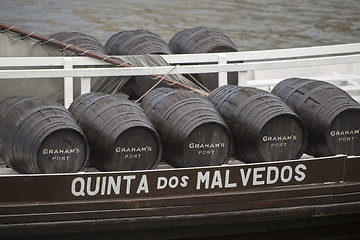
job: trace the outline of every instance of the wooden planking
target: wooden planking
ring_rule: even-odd
[[[60,234],[82,232],[86,233],[89,232],[99,233],[105,231],[125,231],[130,229],[135,230],[148,230],[153,229],[160,232],[162,228],[179,228],[194,227],[207,226],[210,228],[225,224],[236,224],[236,232],[248,233],[252,232],[279,229],[302,228],[306,226],[317,227],[324,224],[329,225],[333,224],[359,222],[360,218],[359,211],[359,204],[345,207],[336,204],[325,206],[307,206],[303,208],[293,207],[287,208],[262,209],[246,211],[217,212],[205,214],[174,215],[146,217],[117,218],[105,219],[74,220],[67,222],[62,221],[52,222],[46,222],[19,224],[10,224],[0,225],[0,236],[10,236],[55,234]],[[330,215],[335,210],[342,213],[336,216]],[[317,217],[314,213],[320,213]],[[354,214],[349,214],[349,210]],[[357,210],[356,214],[354,209]]]
[[[80,219],[128,217],[143,217],[176,215],[199,214],[206,214],[214,212],[249,211],[259,209],[288,208],[294,207],[301,208],[316,205],[322,206],[338,204],[346,206],[353,204],[360,204],[360,183],[347,185],[339,184],[335,186],[329,185],[312,186],[309,188],[275,189],[271,191],[248,192],[239,194],[224,194],[193,196],[174,198],[137,199],[126,201],[94,202],[85,202],[65,204],[60,203],[56,204],[42,204],[27,206],[1,207],[1,211],[0,222],[5,223],[39,222],[44,221],[64,221]],[[339,212],[335,212],[332,214],[339,214]],[[314,213],[315,216],[321,213]]]
[[[270,213],[277,211],[285,213],[290,213],[292,208],[296,210],[292,217],[298,217],[308,213],[307,217],[321,217],[333,215],[350,214],[360,213],[360,202],[342,203],[338,203],[336,197],[332,197],[333,202],[329,204],[329,196],[322,196],[273,200],[265,200],[258,202],[250,202],[240,203],[236,202],[193,205],[172,206],[143,208],[118,209],[87,211],[59,212],[49,212],[36,214],[32,213],[26,214],[4,215],[0,218],[0,223],[5,224],[30,223],[45,222],[66,221],[100,219],[126,218],[143,217],[172,216],[180,216],[198,214],[224,213],[237,211],[245,213],[249,212],[266,211]],[[254,218],[250,215],[248,221],[260,221],[261,219]],[[272,214],[265,217],[269,220],[276,220]],[[352,197],[359,199],[360,195],[359,193]],[[315,209],[310,212],[307,209]],[[281,216],[282,220],[285,217]]]
[[[122,172],[62,174],[8,176],[0,176],[0,189],[4,194],[0,195],[0,202],[4,205],[11,205],[19,203],[73,201],[109,199],[126,199],[146,197],[161,197],[198,194],[206,194],[222,192],[236,192],[266,188],[271,189],[281,186],[289,186],[329,182],[341,182],[344,178],[343,172],[346,156],[341,155],[316,159],[280,161],[256,164],[242,164],[236,165],[177,169]],[[177,186],[163,186],[162,181],[172,179],[178,178]],[[119,181],[117,194],[114,187],[106,183],[112,181]],[[276,169],[279,173],[275,179],[270,176]],[[180,181],[185,183],[181,186]],[[282,177],[279,176],[282,170]],[[333,167],[328,168],[329,164]],[[290,171],[294,173],[289,175]],[[266,179],[269,174],[269,180]]]
[[[191,196],[182,196],[150,198],[136,198],[128,200],[91,201],[68,202],[46,203],[17,204],[8,206],[4,205],[0,207],[0,214],[19,213],[25,213],[29,211],[34,213],[46,211],[44,209],[64,211],[73,211],[73,209],[83,210],[90,209],[97,209],[100,207],[101,210],[113,209],[115,205],[118,208],[146,207],[155,206],[201,204],[237,201],[235,202],[254,201],[258,201],[267,197],[276,198],[287,198],[300,197],[310,195],[327,195],[330,191],[328,185],[319,184],[321,185],[309,186],[298,186],[294,188],[283,188],[258,191],[246,191],[234,193],[190,195]],[[359,185],[345,184],[347,185],[336,186],[338,193],[358,191]],[[331,186],[331,192],[336,193],[334,186]]]
[[[344,181],[350,182],[355,181],[360,181],[360,156],[349,156],[345,162],[344,177]]]

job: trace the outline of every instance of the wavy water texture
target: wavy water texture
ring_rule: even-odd
[[[0,14],[0,21],[43,34],[48,35],[62,31],[78,31],[94,36],[104,43],[114,33],[125,30],[142,29],[147,29],[161,36],[168,42],[176,32],[190,27],[205,26],[213,28],[223,32],[231,38],[240,50],[253,50],[311,46],[360,42],[360,0],[354,0],[226,0],[199,0],[195,1],[181,0],[153,0],[149,1],[137,0],[35,0],[1,0],[0,5],[2,10]]]

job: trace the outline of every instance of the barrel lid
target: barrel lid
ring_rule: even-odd
[[[108,156],[111,156],[111,161],[107,161],[107,163],[97,167],[101,170],[110,171],[117,170],[138,170],[151,169],[156,168],[161,158],[162,148],[160,139],[156,132],[153,129],[141,126],[137,126],[133,123],[133,127],[127,129],[119,135],[113,143],[111,149],[112,153]]]
[[[34,172],[47,173],[54,173],[77,172],[82,169],[85,165],[87,161],[89,153],[89,148],[86,139],[84,135],[78,131],[74,129],[64,128],[60,128],[57,130],[52,132],[44,138],[40,145],[38,149],[37,158],[37,165],[38,170]]]
[[[213,122],[208,122],[197,127],[190,133],[184,144],[184,155],[182,159],[184,166],[188,167],[205,166],[209,166],[220,165],[225,163],[229,160],[231,149],[232,139],[230,133],[227,128],[220,124]]]
[[[272,118],[265,124],[260,133],[258,141],[259,141],[258,149],[262,159],[265,161],[271,161],[286,160],[297,159],[301,157],[305,151],[307,142],[307,133],[305,128],[302,122],[296,115],[286,114],[282,114]]]
[[[352,155],[360,155],[360,108],[352,108],[343,111],[336,116],[332,121],[329,126],[327,133],[326,142],[327,148],[331,155],[341,154]]]

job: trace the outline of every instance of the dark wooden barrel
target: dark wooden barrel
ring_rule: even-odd
[[[224,34],[214,29],[209,28],[205,27],[198,27],[194,28],[190,28],[177,32],[172,38],[169,43],[170,48],[173,53],[183,53],[181,54],[190,53],[209,53],[230,52],[234,52],[238,51],[237,48],[230,38]]]
[[[93,37],[89,35],[79,32],[61,32],[51,35],[50,37],[73,45],[76,46],[86,49],[91,50],[100,54],[106,54],[106,51],[104,46],[100,41]]]
[[[142,101],[141,106],[152,121],[162,140],[164,150],[163,159],[169,164],[175,167],[189,167],[215,165],[220,165],[227,162],[230,155],[232,142],[231,133],[219,114],[208,100],[204,99],[193,93],[175,89],[165,88],[159,88],[150,92]]]
[[[82,169],[85,165],[87,161],[89,153],[89,148],[84,134],[70,113],[60,104],[33,97],[11,97],[4,100],[0,103],[0,130],[1,134],[0,139],[0,153],[8,165],[15,170],[21,173],[53,173],[76,172]]]
[[[69,107],[69,111],[73,114],[83,130],[89,142],[91,151],[90,160],[96,168],[102,171],[129,170],[143,170],[156,168],[161,158],[162,148],[160,139],[152,124],[141,108],[132,102],[121,96],[98,93],[93,92],[79,96]]]
[[[108,55],[145,55],[149,54],[158,55],[171,54],[171,51],[168,45],[164,39],[158,35],[152,32],[147,30],[140,29],[138,30],[132,30],[119,32],[113,35],[109,38],[105,44],[105,48]],[[135,99],[140,97],[154,85],[158,81],[146,76],[132,76],[120,90],[129,95],[131,99]],[[166,84],[160,83],[157,87],[166,87]]]
[[[270,93],[256,88],[235,86],[226,85],[218,88],[211,92],[208,98],[220,113],[230,129],[234,139],[234,152],[235,158],[245,162],[259,162],[296,159],[301,157],[305,150],[307,141],[307,132],[301,119],[297,116],[293,110],[277,97]]]
[[[49,38],[54,38],[60,41],[79,47],[92,51],[98,54],[107,55],[104,45],[100,41],[93,37],[89,35],[79,32],[61,32],[53,34]],[[110,85],[118,78],[111,76],[103,76],[101,77],[92,77],[91,86],[92,91],[111,91],[106,87]],[[76,97],[80,95],[81,93],[80,79],[75,78],[74,85],[74,96]],[[100,65],[85,66],[78,66],[85,68],[104,68]]]
[[[197,27],[185,29],[176,33],[171,39],[169,43],[169,47],[173,53],[185,54],[198,53],[211,53],[232,52],[236,52],[239,50],[237,48],[230,38],[223,33],[211,28],[203,27]],[[193,74],[193,76],[200,82],[212,90],[218,87],[218,73],[204,73],[202,74]],[[238,73],[232,72],[228,74],[228,80],[229,84],[233,85],[237,85]],[[186,76],[191,80],[193,78]]]
[[[282,81],[275,86],[272,93],[280,97],[285,102],[294,109],[294,110],[303,120],[309,132],[309,143],[306,151],[309,155],[318,156],[326,156],[338,154],[356,155],[360,155],[360,104],[344,91],[338,87],[327,82],[310,79],[296,78],[290,78]]]
[[[119,32],[113,35],[109,38],[105,44],[105,48],[107,53],[113,55],[135,55],[158,54],[171,54],[171,51],[166,41],[156,34],[147,30],[140,29],[138,30],[132,30]]]

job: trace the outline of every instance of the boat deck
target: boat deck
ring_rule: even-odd
[[[84,172],[59,174],[19,174],[8,168],[4,163],[0,164],[0,239],[92,239],[107,238],[150,239],[222,238],[312,239],[360,239],[360,157],[344,155],[316,158],[304,155],[302,159],[296,160],[246,164],[232,159],[229,164],[222,166],[175,169],[162,163],[156,170],[101,172],[87,167]],[[238,85],[253,86],[268,90],[281,80],[291,77],[306,77],[329,81],[341,87],[359,101],[360,97],[360,44],[346,44],[346,45],[236,53],[181,55],[163,56],[172,66],[157,67],[111,68],[100,61],[84,57],[24,58],[0,58],[0,79],[49,78],[64,78],[64,105],[68,107],[74,98],[74,81],[80,79],[82,93],[90,92],[92,78],[99,76],[117,76],[180,73],[218,72],[220,85],[227,84],[227,72],[238,72]]]

